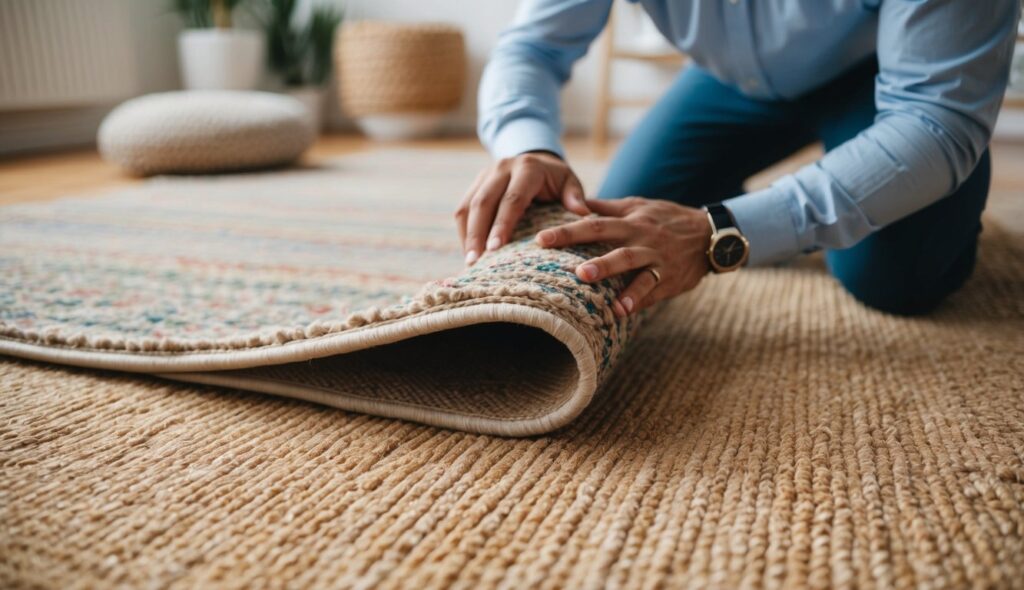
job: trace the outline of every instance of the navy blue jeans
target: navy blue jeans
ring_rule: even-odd
[[[696,207],[742,194],[745,179],[814,142],[821,141],[827,151],[833,149],[872,124],[875,116],[874,83],[877,66],[871,59],[816,90],[794,101],[767,101],[748,98],[695,66],[686,69],[622,145],[598,194],[603,198],[619,198],[631,195],[671,200]],[[928,312],[965,282],[974,267],[980,223],[990,184],[990,159],[987,150],[974,171],[958,190],[930,206],[884,228],[847,249],[826,251],[828,271],[855,297],[866,305],[892,313],[910,315]]]

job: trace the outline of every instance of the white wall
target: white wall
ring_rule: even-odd
[[[140,84],[140,93],[146,93],[178,89],[180,84],[177,55],[177,35],[182,26],[178,16],[169,10],[170,2],[166,0],[127,0],[135,33],[134,38],[137,65]]]
[[[466,36],[469,64],[466,90],[461,106],[447,121],[447,130],[452,133],[471,133],[475,125],[476,90],[481,73],[502,29],[512,21],[518,3],[513,1],[445,0],[349,0],[345,2],[347,19],[379,19],[404,22],[446,22],[458,26]],[[139,94],[180,88],[175,38],[181,26],[180,20],[169,9],[169,0],[120,0],[130,14]],[[96,127],[114,103],[71,109],[28,110],[17,112],[0,112],[0,154],[89,144],[94,140]],[[598,73],[598,46],[596,42],[591,51],[576,67],[564,94],[562,109],[566,128],[577,132],[587,130],[592,122]],[[640,64],[624,64],[616,67],[616,81],[622,95],[657,95],[672,76],[671,70]],[[351,123],[344,118],[333,96],[329,102],[328,127],[332,129],[352,129]],[[623,2],[619,11],[620,38],[630,37],[631,20],[639,13]],[[636,118],[636,109],[622,109],[613,114],[613,129],[623,130]]]
[[[115,103],[101,103],[76,108],[30,109],[15,111],[0,111],[0,155],[93,144],[99,124]],[[169,0],[118,0],[128,13],[136,83],[135,94],[142,94],[178,88],[179,84],[175,43],[180,20],[168,10]],[[111,31],[112,35],[122,31]]]
[[[1018,141],[1024,139],[1024,108],[1018,107],[1004,107],[999,116],[994,132],[994,137],[998,139]]]

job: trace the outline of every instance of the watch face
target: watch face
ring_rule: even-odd
[[[746,246],[740,237],[733,235],[727,235],[719,239],[716,243],[712,252],[712,256],[716,264],[724,269],[738,265],[743,259],[746,252]]]

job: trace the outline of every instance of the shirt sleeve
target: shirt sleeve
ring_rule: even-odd
[[[524,0],[519,6],[514,24],[502,33],[482,76],[478,98],[478,136],[495,158],[510,157],[531,150],[546,150],[565,156],[560,141],[561,128],[559,106],[559,95],[561,88],[569,78],[573,64],[585,54],[590,44],[607,22],[612,0]]]
[[[877,49],[879,68],[876,84],[876,121],[854,138],[830,151],[820,160],[776,181],[770,188],[729,199],[725,203],[751,244],[750,265],[771,263],[820,248],[843,248],[852,246],[866,236],[951,194],[971,173],[987,147],[1007,83],[1020,8],[1018,0],[987,0],[983,8],[973,0],[884,0],[880,8]]]

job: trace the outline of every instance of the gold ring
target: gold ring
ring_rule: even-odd
[[[657,283],[660,283],[661,279],[661,275],[660,274],[657,270],[652,267],[647,267],[643,270],[645,270],[651,273]]]

